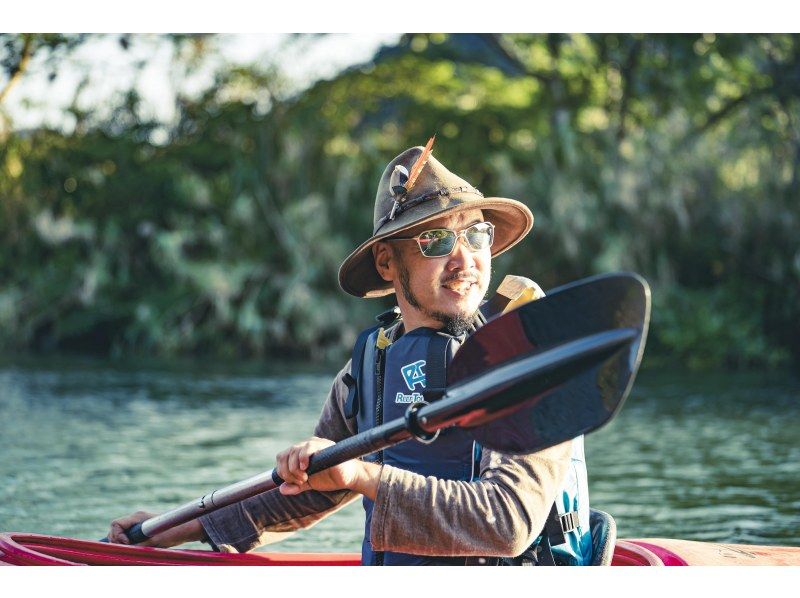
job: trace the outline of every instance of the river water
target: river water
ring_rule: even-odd
[[[126,364],[87,360],[51,361],[0,361],[0,531],[22,531],[94,539],[105,536],[109,520],[137,509],[162,511],[273,466],[276,452],[311,433],[334,371],[319,372],[298,365],[271,369],[261,366]],[[650,370],[642,372],[622,412],[610,425],[586,438],[592,505],[615,516],[620,537],[666,537],[738,543],[800,545],[800,381],[787,374],[694,374]],[[364,514],[358,501],[313,527],[260,550],[313,551],[359,551]]]

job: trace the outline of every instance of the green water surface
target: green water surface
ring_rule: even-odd
[[[105,535],[109,520],[138,509],[162,511],[273,466],[275,453],[311,433],[335,371],[314,372],[299,365],[277,368],[256,365],[229,367],[194,364],[179,366],[122,364],[88,360],[6,362],[0,363],[0,531],[21,531],[95,539]],[[689,374],[679,371],[644,371],[620,415],[608,427],[586,437],[592,506],[609,512],[616,518],[620,537],[665,537],[754,544],[800,545],[800,382],[788,374]],[[364,515],[358,501],[318,525],[261,550],[316,551],[359,551]]]

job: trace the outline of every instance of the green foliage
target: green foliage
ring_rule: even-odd
[[[546,288],[597,272],[624,269],[643,273],[656,288],[651,350],[693,367],[782,365],[800,358],[800,253],[797,242],[800,157],[800,39],[793,35],[412,35],[379,52],[373,61],[296,94],[278,70],[250,67],[228,69],[198,99],[178,98],[179,121],[171,127],[141,119],[135,93],[123,99],[108,122],[85,121],[71,136],[47,130],[11,135],[0,151],[0,344],[6,348],[73,349],[128,353],[312,356],[316,359],[341,358],[371,315],[389,306],[389,300],[368,302],[347,297],[337,288],[336,273],[341,260],[370,234],[375,186],[386,163],[407,146],[421,144],[436,131],[435,153],[442,162],[488,194],[521,199],[534,211],[536,221],[532,237],[495,261],[495,280],[510,272],[531,276]]]
[[[690,369],[697,370],[725,367],[732,368],[742,368],[756,366],[782,366],[788,363],[788,352],[770,342],[763,330],[762,315],[756,308],[760,303],[748,301],[753,295],[751,291],[721,286],[714,289],[690,290],[673,288],[662,293],[654,292],[651,351],[668,363],[684,365]]]

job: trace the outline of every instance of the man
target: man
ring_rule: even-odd
[[[448,429],[430,444],[408,442],[366,459],[350,461],[310,477],[305,472],[311,454],[335,442],[403,414],[408,405],[428,397],[434,401],[436,387],[443,385],[445,367],[468,332],[481,324],[477,312],[490,283],[491,258],[518,243],[532,229],[533,215],[521,202],[502,198],[487,198],[432,157],[429,146],[410,148],[395,158],[385,169],[376,194],[373,234],[344,261],[338,274],[341,287],[350,294],[364,298],[396,293],[401,319],[361,335],[350,362],[337,374],[312,438],[278,454],[277,471],[286,482],[280,487],[155,536],[148,545],[171,546],[187,541],[204,539],[220,550],[247,551],[265,542],[271,533],[293,531],[311,525],[362,495],[367,516],[362,554],[363,564],[461,564],[486,561],[488,557],[514,557],[524,552],[538,539],[547,547],[546,521],[566,528],[560,558],[569,564],[587,564],[591,558],[587,487],[581,438],[531,455],[509,456],[479,448],[458,429]],[[141,512],[112,522],[109,541],[127,543],[122,530],[152,515]]]

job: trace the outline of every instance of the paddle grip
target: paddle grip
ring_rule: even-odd
[[[130,541],[132,545],[139,544],[149,539],[142,531],[142,523],[138,523],[124,531],[125,535],[127,536]]]
[[[353,459],[360,458],[389,446],[392,442],[387,440],[388,437],[397,435],[398,431],[403,432],[405,427],[398,425],[386,424],[355,436],[351,436],[313,454],[309,459],[309,464],[306,472],[311,475]],[[276,486],[280,486],[284,481],[274,469],[272,473],[272,478]]]
[[[314,454],[310,458],[307,473],[312,474],[324,470],[352,459],[360,458],[384,447],[379,434],[368,434],[363,437],[359,435],[352,436]]]
[[[142,531],[141,527],[141,523],[138,523],[123,532],[128,538],[132,545],[138,544],[143,542],[149,539]],[[109,543],[108,537],[104,537],[98,541],[104,543]]]

